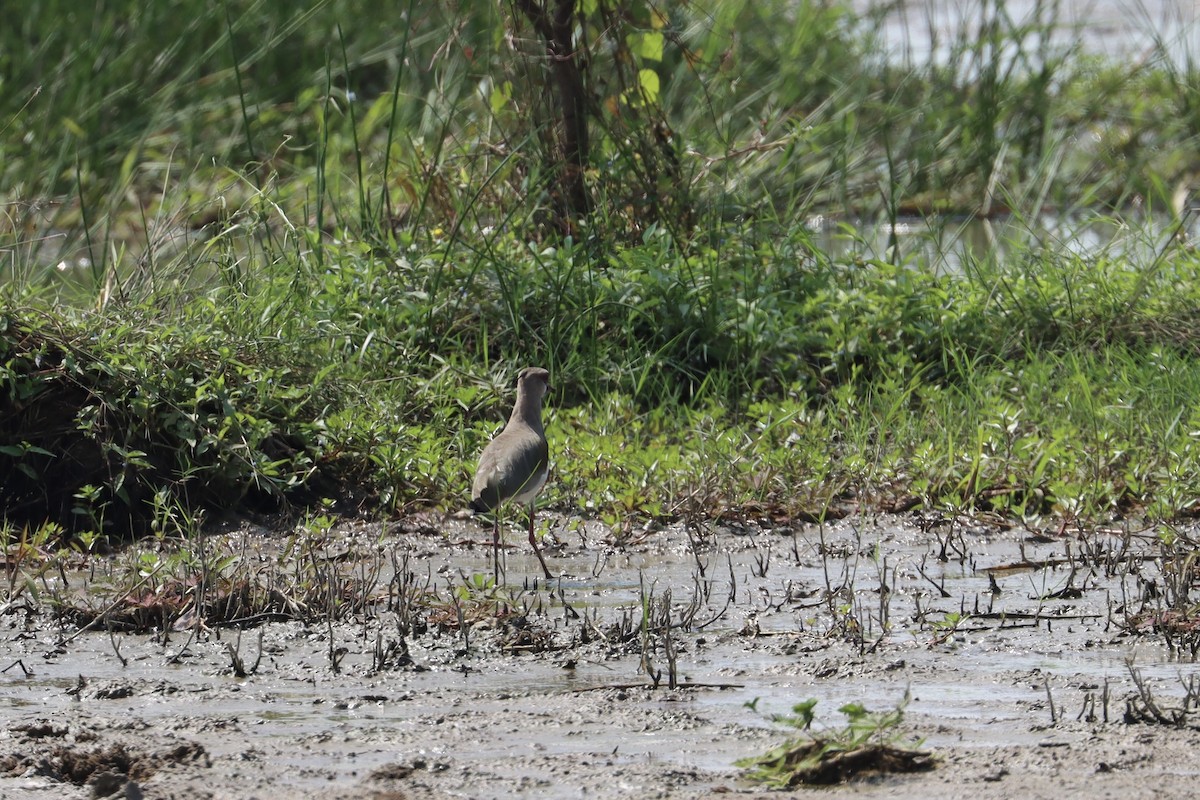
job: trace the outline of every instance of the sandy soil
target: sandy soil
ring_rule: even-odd
[[[850,701],[884,712],[912,695],[898,736],[935,753],[937,768],[918,774],[873,776],[818,792],[822,798],[1194,797],[1200,741],[1186,685],[1197,668],[1168,649],[1162,634],[1128,630],[1161,612],[1173,573],[1153,535],[1126,530],[1045,536],[995,525],[912,516],[844,520],[822,529],[754,524],[653,530],[617,546],[597,524],[551,517],[547,557],[562,576],[548,587],[518,533],[510,530],[505,575],[510,614],[469,602],[472,577],[490,571],[487,531],[476,522],[424,516],[387,526],[343,522],[329,539],[348,562],[381,552],[407,555],[406,577],[445,601],[416,611],[417,624],[403,641],[395,633],[402,612],[383,609],[330,625],[274,620],[253,627],[151,635],[85,633],[17,605],[0,606],[5,673],[0,674],[0,798],[358,798],[697,798],[761,792],[734,763],[783,742],[788,732],[768,718],[805,699],[818,698],[816,729],[840,726],[839,706]],[[243,527],[219,535],[242,548],[244,563],[276,557],[285,537]],[[1133,679],[1129,660],[1162,716],[1176,711],[1181,725],[1152,721]],[[670,621],[677,687],[669,688],[671,657],[663,627],[642,635],[643,609],[652,623]],[[463,628],[450,598],[457,594],[465,611]],[[250,675],[235,676],[233,652]]]

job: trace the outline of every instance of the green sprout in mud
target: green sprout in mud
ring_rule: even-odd
[[[21,526],[20,530],[6,524],[0,526],[0,554],[4,559],[7,586],[6,601],[11,602],[24,592],[33,602],[37,602],[39,595],[36,581],[40,578],[45,586],[45,575],[56,568],[61,572],[64,552],[61,548],[55,552],[54,546],[63,541],[65,530],[56,523],[48,521],[32,530],[28,525]]]
[[[805,784],[828,785],[842,782],[869,774],[922,771],[934,768],[933,755],[919,749],[922,741],[906,742],[899,730],[909,698],[908,693],[893,710],[874,714],[858,703],[849,703],[838,708],[848,721],[844,727],[815,734],[809,732],[815,720],[816,698],[794,704],[790,714],[775,714],[770,717],[773,722],[804,732],[762,755],[739,760],[738,765],[749,770],[749,777],[773,788],[783,789]],[[757,712],[758,698],[744,705]]]
[[[1160,543],[1163,547],[1170,548],[1174,546],[1178,538],[1178,531],[1167,525],[1161,525],[1157,532],[1157,537]]]
[[[464,579],[462,584],[453,588],[454,595],[459,601],[464,602],[475,600],[477,601],[494,594],[496,587],[496,583],[494,577],[485,573],[475,573]]]
[[[934,637],[930,644],[941,644],[952,640],[962,624],[968,619],[970,615],[957,612],[946,612],[942,618],[933,623]]]
[[[476,623],[485,622],[489,624],[497,621],[505,625],[516,623],[521,627],[520,623],[529,609],[528,600],[523,598],[524,593],[520,589],[498,585],[491,574],[475,573],[470,575],[462,574],[461,583],[448,585],[448,601],[434,597],[429,600],[427,619],[432,624],[444,629],[456,631],[461,638],[461,653],[471,652],[471,632]]]
[[[311,540],[322,541],[328,537],[332,531],[336,523],[336,519],[329,513],[308,515],[300,526],[300,530]]]

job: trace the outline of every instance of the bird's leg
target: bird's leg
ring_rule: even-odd
[[[548,581],[553,580],[553,576],[549,570],[544,559],[537,542],[534,530],[534,521],[535,509],[534,502],[531,502],[529,508],[529,541],[543,569],[545,577]]]
[[[494,517],[493,534],[493,557],[495,580],[498,586],[502,581],[499,553],[500,549],[499,514],[498,508]]]

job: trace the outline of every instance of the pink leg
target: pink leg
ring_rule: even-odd
[[[553,580],[553,576],[547,566],[536,539],[534,528],[534,506],[531,502],[529,510],[529,541],[543,569],[546,580]]]

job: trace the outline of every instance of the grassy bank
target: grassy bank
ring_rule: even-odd
[[[48,1],[4,32],[0,118],[0,240],[6,289],[0,319],[0,464],[10,533],[48,518],[86,538],[189,527],[199,510],[266,510],[335,504],[387,513],[424,505],[460,507],[477,452],[506,414],[517,369],[536,362],[554,374],[549,426],[556,471],[544,501],[605,518],[620,533],[640,518],[725,515],[820,516],[859,507],[997,511],[1035,525],[1136,514],[1172,519],[1193,512],[1200,483],[1196,315],[1200,261],[1186,237],[1190,215],[1176,197],[1199,166],[1186,107],[1195,75],[1153,58],[1134,70],[1045,45],[1052,6],[1014,23],[1001,3],[980,4],[987,36],[964,32],[951,65],[885,62],[872,47],[873,24],[834,7],[787,4],[645,7],[595,40],[593,152],[585,183],[594,212],[563,235],[547,142],[552,126],[535,35],[512,8],[466,4],[457,15],[421,8],[382,23],[350,0],[279,13],[260,3],[225,3],[215,15],[183,2],[122,16],[120,2],[63,26],[76,7]],[[1010,211],[1004,235],[974,249],[963,245],[961,219]],[[1084,249],[1069,227],[1098,214],[1115,236]],[[617,75],[635,75],[641,93],[601,85],[605,57]],[[900,235],[902,215],[923,214],[922,233]],[[876,248],[867,233],[883,226],[891,241]],[[816,214],[842,220],[840,228],[809,224]]]

